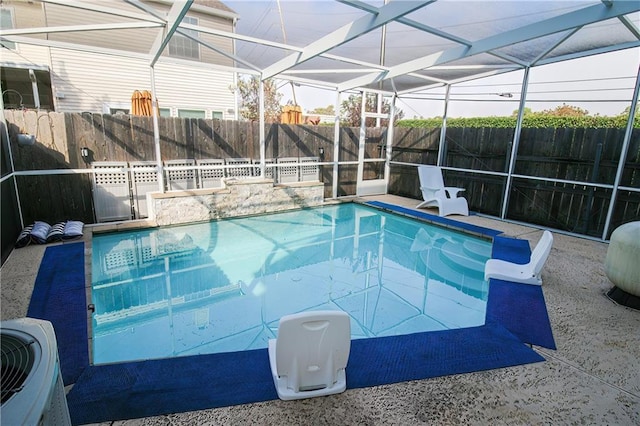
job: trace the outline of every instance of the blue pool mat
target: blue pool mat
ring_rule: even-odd
[[[33,292],[27,312],[28,317],[49,320],[53,325],[57,342],[62,374],[65,385],[75,383],[85,367],[89,364],[87,330],[87,311],[85,291],[84,252],[84,242],[77,242],[48,247],[45,252],[37,275]]]
[[[534,285],[515,283],[495,279],[491,279],[489,296],[487,304],[487,321],[495,321],[502,324],[522,341],[555,350],[556,347],[542,289],[540,285]],[[531,252],[528,240],[499,236],[494,238],[492,249],[492,258],[499,259],[515,263],[524,264],[529,262]]]
[[[487,322],[493,321],[502,324],[522,342],[540,346],[555,350],[556,346],[541,286],[515,283],[495,279],[491,279],[489,298],[487,304]]]
[[[471,232],[489,237],[494,237],[502,232],[496,230],[462,222],[457,221],[443,217],[438,216],[421,211],[382,202],[376,201],[370,201],[363,204],[403,214],[430,221],[430,222]]]
[[[543,361],[543,357],[526,346],[500,324],[494,323],[478,327],[367,339],[353,340],[347,370],[347,388],[359,388],[457,374],[468,373]]]
[[[277,399],[277,395],[270,372],[267,349],[215,354],[94,366],[87,368],[67,397],[70,412],[73,424],[83,424],[145,417]]]
[[[56,333],[65,384],[76,383],[67,397],[73,423],[78,424],[127,419],[277,399],[270,371],[267,349],[97,366],[88,365],[83,243],[48,247],[42,262],[29,309],[29,316],[52,320]],[[554,347],[541,287],[491,280],[487,310],[487,324],[481,327],[369,339],[353,340],[347,371],[348,389],[505,367],[544,360],[540,355],[526,346],[523,342]],[[493,257],[511,256],[513,260],[526,261],[530,253],[527,241],[499,238]]]
[[[190,411],[277,399],[277,395],[270,370],[267,349],[248,351],[89,367],[68,395],[69,407],[74,425]],[[352,341],[346,375],[348,389],[485,370],[543,361],[543,357],[523,344],[502,326],[494,324],[473,328],[356,340]]]
[[[530,260],[531,251],[527,240],[501,236],[496,236],[493,238],[492,253],[492,258],[519,264],[527,264]]]

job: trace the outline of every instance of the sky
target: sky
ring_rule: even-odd
[[[617,115],[624,111],[630,104],[640,63],[640,49],[636,48],[532,68],[530,72],[526,107],[534,111],[539,111],[556,108],[564,103],[576,106],[588,111],[590,115]],[[518,108],[524,72],[519,71],[472,81],[456,85],[451,89],[448,117],[510,116]],[[397,107],[404,112],[404,118],[426,118],[442,116],[444,111],[444,89],[438,89],[417,95],[405,95],[397,100]],[[301,86],[295,86],[295,98],[305,112],[335,104],[336,95],[334,91]],[[293,99],[291,85],[282,83],[280,91],[283,95],[283,103]],[[511,99],[497,94],[512,94]],[[343,95],[342,101],[349,95]]]

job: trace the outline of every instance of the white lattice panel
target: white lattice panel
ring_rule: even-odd
[[[307,163],[317,163],[320,159],[317,157],[301,157],[300,160],[301,165],[300,168],[300,181],[319,181],[319,166],[315,164],[304,164]]]
[[[220,159],[205,159],[201,160],[197,160],[197,165],[207,168],[198,169],[200,186],[202,188],[215,188],[222,187],[223,183],[222,181],[225,176],[224,164],[224,160]]]
[[[269,166],[275,164],[275,160],[273,159],[266,159],[265,162],[265,178],[268,179],[274,179],[274,168]],[[260,161],[261,160],[257,159],[253,161],[253,163],[256,167],[254,169],[254,176],[260,176]]]
[[[132,182],[135,218],[143,218],[148,217],[148,210],[146,196],[147,192],[154,192],[159,191],[158,176],[156,166],[156,162],[152,161],[139,161],[130,163],[132,178]]]
[[[92,166],[95,172],[93,176],[93,196],[94,208],[97,222],[102,222],[120,220],[127,220],[131,219],[131,208],[130,193],[129,174],[126,169],[127,167],[127,162],[93,162]]]
[[[170,191],[179,190],[187,190],[196,188],[196,172],[194,167],[190,169],[180,170],[166,170],[166,174],[167,186]],[[165,167],[191,167],[195,166],[195,160],[189,159],[182,160],[169,160],[164,163]]]
[[[252,177],[253,174],[251,165],[253,161],[249,158],[227,158],[225,161],[226,165],[233,166],[238,166],[247,165],[247,167],[232,167],[227,169],[227,176],[230,177],[241,178],[239,179]]]
[[[298,182],[298,167],[297,165],[298,161],[298,157],[286,157],[284,158],[279,158],[277,161],[280,166],[278,168],[278,183],[287,183]],[[293,164],[290,166],[281,166],[284,164]]]

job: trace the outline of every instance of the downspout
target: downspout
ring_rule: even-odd
[[[441,128],[439,144],[438,149],[437,166],[442,166],[446,157],[446,132],[447,124],[448,106],[450,98],[450,93],[451,85],[447,83],[446,88],[445,99],[445,103],[443,115],[443,119]]]
[[[158,108],[156,97],[155,74],[154,66],[150,66],[151,90],[152,96],[152,117],[154,137],[154,141],[156,161],[159,191],[163,193],[165,192],[164,187],[164,181],[163,166],[161,154],[158,118],[156,112]]]
[[[602,239],[606,240],[609,230],[617,196],[618,189],[622,176],[624,170],[624,166],[628,152],[634,123],[635,115],[640,94],[640,67],[639,67],[632,101],[628,118],[621,152],[609,206],[604,229]]]
[[[519,104],[519,108],[516,125],[514,133],[507,179],[503,196],[503,203],[501,213],[501,218],[505,220],[506,216],[511,185],[513,180],[512,175],[514,172],[519,142],[521,133],[527,94],[530,67],[525,67],[521,91],[521,96]]]

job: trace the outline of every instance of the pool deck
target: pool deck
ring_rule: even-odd
[[[556,351],[534,346],[547,362],[467,374],[456,375],[346,391],[339,395],[296,401],[274,401],[99,424],[104,425],[293,425],[413,425],[420,424],[455,425],[462,424],[485,425],[535,425],[539,424],[640,425],[640,312],[614,303],[604,295],[612,286],[604,272],[604,262],[608,245],[601,242],[554,233],[554,246],[543,271],[543,289],[557,347]],[[46,246],[29,246],[12,252],[0,271],[1,285],[0,318],[4,319],[25,317],[38,268]],[[540,229],[473,215],[468,217],[449,216],[462,222],[503,231],[505,235],[529,240],[533,247],[543,233]],[[418,201],[394,196],[378,196],[366,198],[413,208]]]

